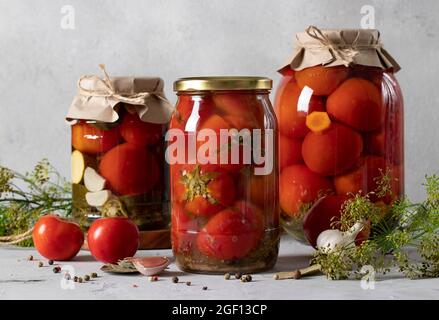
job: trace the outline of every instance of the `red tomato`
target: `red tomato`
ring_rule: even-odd
[[[228,132],[221,132],[221,129],[229,130],[234,127],[224,118],[216,114],[213,114],[200,123],[198,130],[209,129],[213,130],[213,136],[209,136],[203,141],[197,141],[197,152],[200,151],[196,156],[204,156],[209,158],[211,156],[210,152],[215,152],[216,163],[222,168],[226,170],[231,172],[235,172],[240,170],[246,165],[243,161],[243,148],[239,141],[232,140],[233,138],[228,137]],[[203,153],[204,148],[200,150],[207,141],[216,141],[217,148],[213,150],[212,149],[208,149]],[[232,163],[232,158],[231,153],[233,148],[237,147],[239,151],[239,158],[237,163]],[[220,163],[220,150],[228,150],[228,159],[227,163]],[[224,139],[228,139],[226,144],[221,145],[221,134],[227,135]]]
[[[177,201],[182,198],[186,201],[185,210],[194,215],[199,216],[210,216],[221,210],[224,207],[232,204],[236,196],[236,188],[235,183],[229,174],[216,166],[206,166],[194,165],[180,171],[181,177],[174,180],[173,184],[181,184],[174,187],[174,195]],[[182,183],[184,189],[180,187]]]
[[[252,251],[258,245],[263,233],[263,219],[261,214],[257,208],[251,204],[240,201],[235,204],[234,208],[228,208],[218,213],[213,217],[209,221],[201,231],[198,236],[197,241],[198,248],[202,254],[212,258],[224,260],[240,259],[244,257]]]
[[[111,190],[123,195],[130,195],[143,194],[150,191],[159,179],[160,172],[156,157],[145,148],[128,143],[124,143],[112,149],[105,154],[100,163],[99,168],[100,174],[108,181]]]
[[[157,143],[160,139],[162,137],[163,125],[146,122],[142,121],[137,114],[126,113],[123,119],[122,123],[120,127],[121,134],[125,141],[136,145],[143,146],[151,145]]]
[[[118,144],[120,139],[120,135],[119,128],[117,127],[107,130],[99,129],[91,125],[84,122],[78,122],[72,126],[72,145],[75,149],[85,153],[94,154],[106,152]]]
[[[302,139],[290,139],[282,135],[279,135],[279,166],[280,170],[286,167],[291,165],[300,163],[303,161],[302,156]]]
[[[346,79],[349,73],[349,69],[347,67],[341,66],[332,67],[314,66],[296,72],[295,77],[300,88],[302,89],[306,86],[312,89],[314,95],[323,96],[331,94],[338,86],[340,83]]]
[[[175,253],[190,254],[194,245],[196,242],[196,236],[200,229],[198,220],[196,217],[192,217],[186,213],[182,204],[176,203],[174,202],[172,205],[171,218],[171,233],[172,247]]]
[[[304,219],[303,226],[304,233],[311,246],[316,247],[317,239],[321,232],[333,228],[332,223],[335,223],[340,220],[342,205],[349,199],[348,196],[336,195],[329,195],[321,198],[311,207]],[[368,238],[370,231],[370,227],[367,226],[357,235],[356,240],[357,245],[361,244],[364,240]]]
[[[302,154],[305,164],[314,172],[324,175],[331,175],[343,173],[353,167],[358,160],[363,149],[363,143],[361,135],[348,127],[337,123],[333,123],[330,128],[321,133],[316,133],[312,132],[308,133],[303,142],[302,147]]]
[[[114,217],[110,218],[101,218],[94,221],[90,226],[87,237],[88,246],[92,255],[99,261],[106,263],[115,263],[120,260],[125,258],[134,256],[139,246],[139,232],[137,226],[130,219],[121,217]]]
[[[280,206],[284,213],[290,216],[295,216],[300,214],[302,205],[307,204],[316,200],[321,192],[325,193],[333,189],[330,181],[325,177],[313,172],[304,165],[293,165],[288,167],[284,168],[280,176],[279,190],[280,194]]]
[[[293,77],[284,77],[278,89],[275,104],[275,109],[279,125],[280,133],[289,138],[302,138],[310,131],[306,125],[306,116],[314,111],[325,111],[325,107],[323,99],[320,97],[313,95],[309,97],[305,94],[302,95],[302,90],[297,85]]]
[[[378,129],[384,121],[384,112],[383,103],[380,90],[371,82],[367,80],[359,78],[352,78],[347,80],[330,95],[327,100],[327,111],[329,115],[339,121],[360,131],[370,131]]]
[[[84,235],[79,225],[75,223],[63,219],[53,214],[49,214],[40,218],[35,225],[32,234],[34,244],[39,253],[47,259],[60,261],[65,260],[69,260],[76,256],[80,249],[84,241]]]

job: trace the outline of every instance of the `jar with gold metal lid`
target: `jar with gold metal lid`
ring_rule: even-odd
[[[268,95],[273,83],[270,79],[258,77],[198,77],[179,79],[173,84],[179,98],[172,116],[167,138],[169,142],[166,159],[170,162],[172,223],[172,246],[179,267],[184,271],[204,273],[247,272],[265,271],[273,266],[277,258],[279,239],[278,178],[277,155],[277,128],[276,119]]]

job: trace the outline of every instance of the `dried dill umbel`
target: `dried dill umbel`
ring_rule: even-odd
[[[46,158],[37,163],[33,170],[24,174],[17,172],[0,165],[0,244],[16,244],[22,246],[32,246],[31,234],[30,231],[34,224],[38,219],[42,215],[50,211],[56,211],[65,216],[69,216],[71,212],[71,184],[59,174],[50,164]]]

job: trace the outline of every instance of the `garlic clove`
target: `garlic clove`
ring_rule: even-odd
[[[90,167],[87,167],[84,172],[84,184],[85,186],[89,191],[94,192],[100,191],[104,189],[106,181],[102,176],[98,174],[96,170]]]
[[[87,192],[85,196],[87,202],[90,206],[97,207],[101,207],[111,198],[112,194],[110,190],[100,190],[102,191],[92,192]]]
[[[76,150],[72,152],[71,157],[71,175],[72,183],[76,184],[81,182],[84,173],[85,163],[84,156],[80,151]]]
[[[130,260],[139,272],[144,275],[148,276],[157,275],[163,271],[169,265],[170,261],[168,258],[164,257],[146,257],[142,258],[131,258]]]

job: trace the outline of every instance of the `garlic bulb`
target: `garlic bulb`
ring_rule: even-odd
[[[324,231],[320,233],[317,239],[317,248],[323,251],[328,252],[333,252],[339,249],[349,245],[353,244],[357,235],[361,232],[364,227],[364,220],[356,223],[348,230],[344,232],[337,229],[329,229]]]

